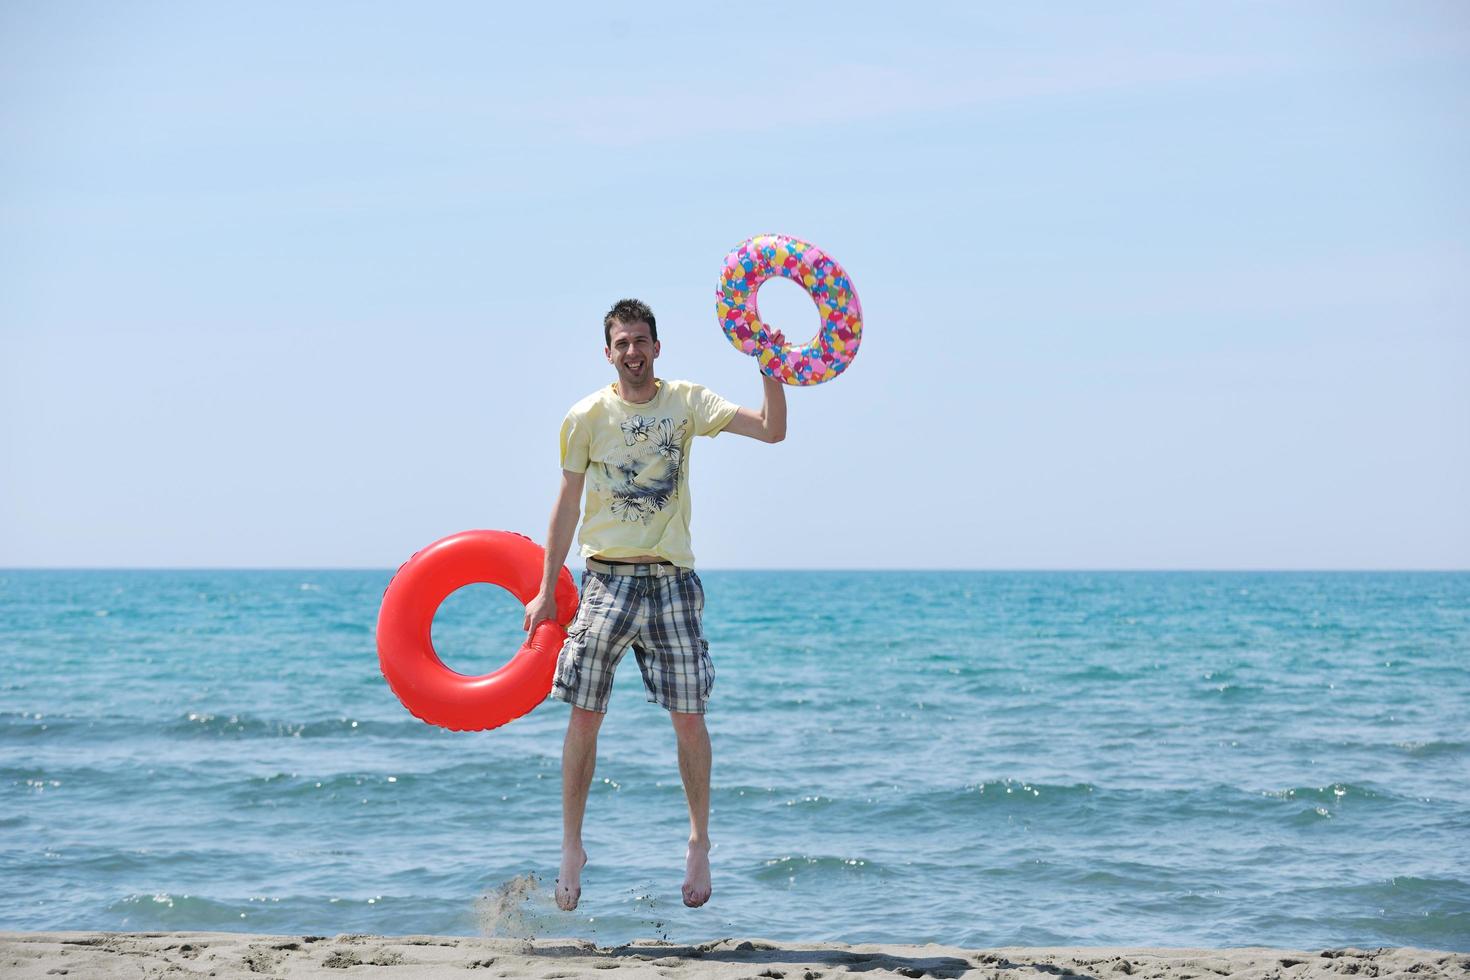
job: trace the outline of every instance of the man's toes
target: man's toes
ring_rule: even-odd
[[[560,876],[556,879],[555,899],[557,906],[564,911],[571,911],[577,908],[580,897],[580,873],[587,863],[587,854],[583,848],[580,863],[573,869],[569,869],[569,862],[564,858],[560,871]]]
[[[700,907],[708,901],[712,893],[712,888],[700,888],[686,884],[682,890],[683,903],[688,907],[695,908]]]

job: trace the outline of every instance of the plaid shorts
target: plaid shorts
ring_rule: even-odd
[[[588,569],[583,573],[580,604],[559,658],[551,696],[581,708],[606,713],[615,669],[631,644],[642,674],[648,699],[673,712],[704,714],[715,676],[701,624],[705,593],[695,571],[667,566],[670,574],[606,574]],[[645,572],[650,566],[627,566],[630,571]]]

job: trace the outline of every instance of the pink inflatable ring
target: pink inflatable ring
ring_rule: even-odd
[[[727,255],[717,293],[717,315],[728,338],[737,349],[758,359],[761,372],[791,386],[808,386],[828,381],[845,371],[857,354],[862,332],[861,306],[854,288],[843,267],[814,245],[786,236],[770,234],[757,236],[740,244]],[[816,304],[823,321],[817,334],[804,345],[774,345],[767,326],[760,320],[755,296],[761,283],[779,274],[802,286]]]

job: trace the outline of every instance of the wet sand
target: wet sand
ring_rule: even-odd
[[[480,976],[552,980],[563,978],[772,978],[776,980],[813,980],[854,975],[864,978],[913,977],[1042,980],[1065,976],[1079,980],[1216,980],[1294,980],[1350,977],[1415,980],[1470,979],[1470,955],[1405,948],[1296,951],[1265,949],[1082,948],[1078,947],[972,949],[932,945],[811,943],[726,939],[688,946],[652,940],[608,948],[572,938],[527,940],[420,936],[271,936],[237,933],[166,933],[0,932],[0,972],[9,980],[52,978],[135,977],[295,978],[390,977],[404,980]]]

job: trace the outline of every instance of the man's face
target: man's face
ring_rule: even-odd
[[[620,381],[633,386],[641,386],[653,379],[653,363],[660,351],[660,344],[652,339],[651,330],[645,322],[637,321],[627,324],[615,320],[610,331],[610,346],[605,351],[608,361],[616,368]]]

